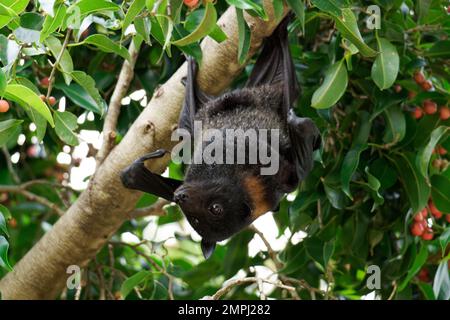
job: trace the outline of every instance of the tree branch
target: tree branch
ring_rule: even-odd
[[[65,212],[54,203],[51,202],[45,198],[37,195],[25,189],[30,185],[26,183],[23,184],[18,186],[12,185],[0,185],[0,193],[4,192],[7,193],[15,193],[20,194],[27,198],[28,200],[36,202],[41,204],[49,208],[59,215],[60,216],[64,215]]]
[[[101,147],[97,154],[96,160],[97,162],[97,167],[103,162],[113,147],[116,135],[115,131],[120,113],[121,105],[122,100],[127,93],[131,82],[134,76],[134,69],[138,55],[138,51],[134,44],[134,41],[131,41],[129,47],[130,60],[125,60],[122,66],[117,83],[111,97],[107,113],[105,119],[102,132],[103,132],[103,142]]]
[[[54,299],[65,285],[68,275],[66,271],[69,265],[78,265],[83,269],[128,217],[128,213],[133,210],[141,192],[126,189],[122,186],[119,175],[122,169],[144,154],[162,148],[169,150],[175,145],[170,139],[172,131],[176,126],[184,97],[184,87],[181,81],[186,74],[188,64],[184,63],[155,94],[148,105],[136,120],[120,143],[111,152],[96,171],[95,178],[91,179],[88,187],[71,207],[28,253],[14,266],[14,270],[6,275],[0,282],[0,290],[3,299]],[[244,66],[237,62],[238,48],[238,34],[236,13],[234,8],[229,8],[217,22],[227,35],[227,40],[219,43],[208,37],[202,41],[203,60],[197,78],[197,85],[208,94],[218,94],[228,87]],[[252,32],[249,56],[255,54],[266,37],[273,33],[278,23],[274,17],[272,1],[263,0],[269,18],[266,22],[249,15],[244,15]],[[167,165],[169,159],[163,158],[151,162],[148,168],[154,172],[162,173]]]
[[[66,36],[60,51],[57,57],[55,57],[56,59],[50,74],[49,79],[49,83],[47,92],[46,97],[46,101],[48,101],[52,91],[54,79],[55,78],[56,70],[63,56],[65,49],[66,49],[69,42],[72,31],[71,29],[67,29]]]
[[[136,219],[141,217],[152,216],[162,216],[166,215],[166,211],[162,208],[166,205],[170,203],[171,202],[164,199],[159,199],[152,205],[147,207],[139,208],[135,209],[128,214],[129,215],[129,219]]]

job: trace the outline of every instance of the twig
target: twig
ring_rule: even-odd
[[[313,299],[315,299],[315,293],[317,293],[323,296],[325,296],[326,293],[319,289],[315,288],[308,284],[305,280],[301,280],[284,276],[280,276],[281,279],[285,282],[289,283],[294,284],[305,289],[309,291]]]
[[[67,29],[66,36],[63,44],[61,48],[61,50],[56,58],[56,59],[49,77],[49,83],[46,98],[46,100],[48,100],[51,94],[53,88],[53,84],[56,72],[56,70],[63,56],[65,49],[66,49],[69,42],[72,31],[71,29]]]
[[[104,121],[103,130],[103,142],[101,147],[97,154],[96,160],[97,162],[97,167],[103,162],[114,146],[114,140],[116,136],[115,132],[118,120],[120,114],[121,102],[124,97],[127,93],[131,82],[134,76],[134,69],[138,55],[138,52],[132,40],[131,42],[128,51],[130,55],[130,60],[125,60],[123,64],[114,90],[111,97],[107,113]]]
[[[15,183],[17,184],[21,183],[20,179],[12,164],[11,160],[11,156],[6,146],[3,146],[2,149],[3,154],[4,154],[8,169]]]
[[[218,300],[229,292],[235,287],[242,284],[249,283],[267,283],[276,286],[276,287],[290,291],[295,291],[295,287],[285,285],[280,282],[276,282],[256,277],[246,277],[248,278],[237,279],[229,281],[224,283],[224,286],[220,289],[212,296],[212,300]]]
[[[23,187],[23,185],[16,186],[12,185],[0,185],[0,192],[13,193],[17,193],[22,195],[28,199],[28,200],[36,202],[41,204],[51,209],[60,216],[64,215],[65,212],[61,209],[54,203],[51,202],[45,198],[28,191]]]
[[[276,268],[278,271],[283,268],[283,263],[279,260],[277,256],[277,252],[272,248],[269,242],[265,237],[263,233],[256,228],[255,226],[251,225],[250,228],[253,231],[260,237],[267,249],[269,255],[271,259],[274,263]]]
[[[152,205],[147,207],[139,208],[135,209],[128,214],[128,218],[131,220],[132,219],[136,219],[141,217],[150,216],[162,216],[166,215],[166,211],[162,208],[166,205],[170,203],[170,202],[164,199],[159,199]]]

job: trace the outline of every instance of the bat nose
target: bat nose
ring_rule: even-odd
[[[181,204],[187,201],[188,197],[187,193],[184,191],[176,191],[174,195],[174,202],[178,204]]]

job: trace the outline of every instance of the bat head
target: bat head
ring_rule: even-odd
[[[213,252],[217,241],[220,241],[228,238],[248,225],[252,222],[251,209],[245,190],[235,183],[224,178],[219,178],[214,180],[206,181],[186,182],[175,190],[174,197],[174,201],[179,205],[190,224],[202,238],[201,247],[205,258],[209,258]]]

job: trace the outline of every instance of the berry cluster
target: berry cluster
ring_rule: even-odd
[[[432,200],[430,199],[427,206],[421,211],[415,214],[413,218],[413,222],[410,229],[412,235],[419,237],[419,236],[424,240],[428,241],[433,239],[434,235],[433,229],[429,227],[427,220],[429,216],[429,212],[435,219],[439,219],[443,217],[443,213],[437,209]],[[450,214],[446,214],[445,218],[450,224]]]
[[[446,106],[440,106],[438,109],[438,105],[430,99],[428,99],[423,101],[422,106],[416,106],[413,115],[416,119],[420,119],[424,114],[432,115],[439,111],[439,113],[441,120],[446,120],[450,118],[450,109]],[[432,90],[433,86],[431,81],[427,80],[422,72],[418,71],[414,75],[414,80],[424,91],[428,91]],[[414,92],[410,92],[409,97],[410,99],[414,98],[415,94]]]

